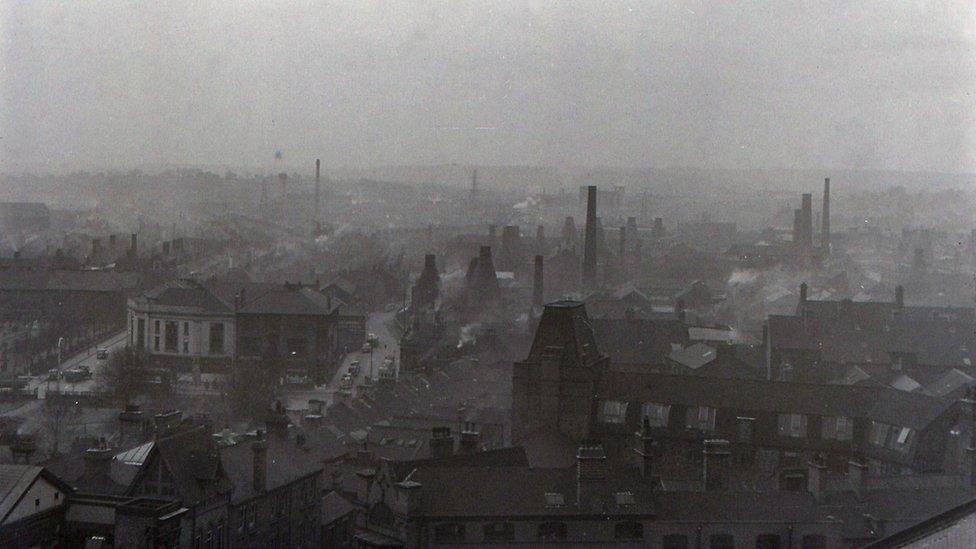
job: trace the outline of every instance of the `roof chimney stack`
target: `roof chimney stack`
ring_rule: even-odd
[[[429,444],[431,451],[431,457],[434,459],[443,459],[453,455],[454,449],[454,441],[451,435],[451,431],[449,427],[435,427],[432,431],[432,437]]]

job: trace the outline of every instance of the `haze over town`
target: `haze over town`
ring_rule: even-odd
[[[0,2],[0,547],[534,547],[793,548],[976,546],[976,98],[976,7],[970,2],[384,2]]]

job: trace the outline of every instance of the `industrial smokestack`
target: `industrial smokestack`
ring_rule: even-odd
[[[803,214],[801,209],[794,209],[793,234],[793,242],[795,247],[799,247],[802,246],[802,218]]]
[[[534,259],[533,299],[533,306],[541,308],[543,306],[544,298],[544,270],[544,259],[543,255],[536,255]]]
[[[133,257],[137,255],[137,234],[133,232],[130,236],[130,252]]]
[[[825,178],[824,184],[822,213],[821,236],[821,247],[825,255],[830,253],[830,178]]]
[[[812,223],[813,219],[812,208],[812,194],[808,193],[803,193],[802,196],[802,242],[805,247],[812,247],[812,229],[813,231]]]
[[[621,226],[620,229],[619,236],[618,253],[621,258],[623,258],[625,254],[626,250],[626,240],[627,226]]]
[[[593,289],[596,285],[597,279],[597,226],[596,213],[597,187],[592,185],[587,187],[587,207],[585,231],[584,252],[582,275],[582,281],[585,288]]]
[[[314,208],[315,221],[316,223],[320,221],[320,174],[320,159],[316,159],[315,164],[315,210]]]

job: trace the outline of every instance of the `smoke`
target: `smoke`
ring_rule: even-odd
[[[475,344],[477,339],[476,334],[481,327],[480,323],[471,323],[460,328],[459,335],[459,341],[457,347],[459,349],[465,346],[471,345],[472,346]]]

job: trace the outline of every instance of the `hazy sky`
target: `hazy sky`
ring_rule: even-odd
[[[812,2],[544,2],[262,2],[0,1],[0,167],[41,166],[57,169],[148,164],[270,165],[276,148],[293,164],[319,155],[327,166],[442,163],[744,167],[867,168],[976,172],[976,8],[972,1]]]

